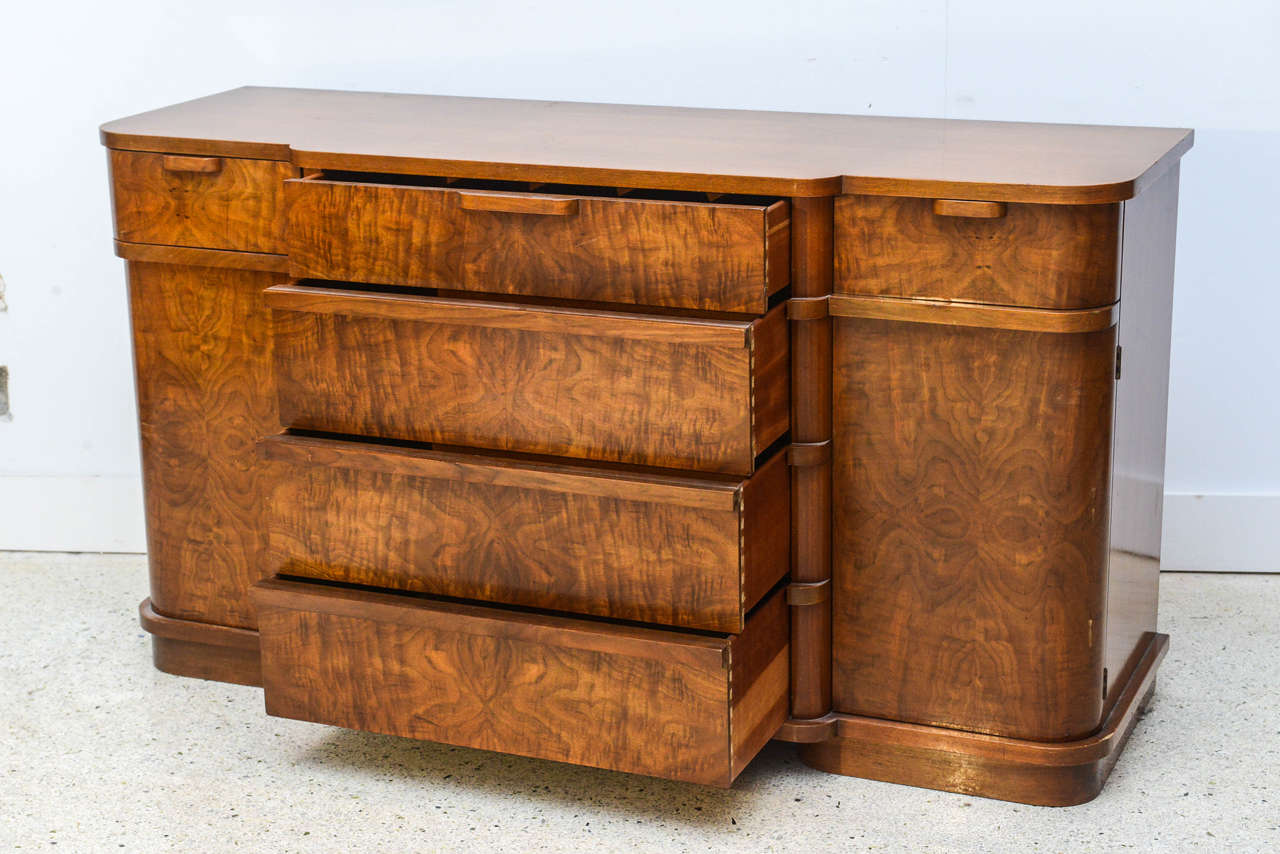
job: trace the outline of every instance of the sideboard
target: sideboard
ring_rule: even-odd
[[[140,611],[161,671],[263,687],[269,715],[727,787],[770,738],[798,742],[804,762],[832,772],[1043,805],[1072,805],[1096,796],[1151,694],[1168,638],[1155,630],[1179,160],[1193,142],[1190,130],[983,122],[524,101],[245,87],[103,125],[110,165],[117,254],[127,260],[152,588]]]

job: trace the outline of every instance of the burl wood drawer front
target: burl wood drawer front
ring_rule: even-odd
[[[787,328],[782,306],[758,320],[713,320],[287,285],[266,291],[274,316],[275,359],[282,424],[286,427],[462,446],[745,475],[752,472],[755,458],[786,431],[789,417]]]
[[[836,711],[1049,742],[1085,736],[1099,726],[1104,696],[1104,610],[1108,560],[1109,482],[1115,360],[1115,327],[1084,333],[1045,333],[837,317],[834,327],[833,554],[833,697]]]
[[[488,608],[414,597],[274,580],[255,587],[268,714],[382,733],[720,786],[729,784],[785,720],[788,673],[787,619],[780,591],[759,607],[740,636],[694,634]]]
[[[836,201],[835,262],[836,292],[875,296],[958,300],[987,304],[1068,309],[1102,306],[1117,301],[1120,225],[1120,205],[1048,205],[983,202],[951,202],[929,199],[850,195]]]
[[[116,236],[123,241],[269,253],[284,253],[283,182],[299,173],[289,162],[221,157],[195,157],[112,150],[110,154]]]
[[[783,454],[776,455],[748,480],[727,476],[683,477],[657,471],[526,458],[284,435],[264,441],[265,457],[277,461],[270,519],[270,572],[274,573],[731,633],[743,631],[746,612],[786,574],[789,558],[789,477]]]
[[[289,181],[286,186],[290,272],[297,277],[444,288],[481,292],[764,314],[770,295],[788,284],[790,241],[788,204],[783,200],[753,204],[705,203],[565,194],[513,193],[426,186],[410,186],[307,178]]]

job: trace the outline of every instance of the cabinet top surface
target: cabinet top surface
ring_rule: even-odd
[[[1055,203],[1108,203],[1133,197],[1192,146],[1192,130],[1166,128],[1020,123],[685,108],[254,87],[244,87],[103,124],[102,143],[117,149],[289,160],[301,167],[802,196],[853,193]]]

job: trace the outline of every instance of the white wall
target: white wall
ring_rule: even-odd
[[[8,285],[8,313],[0,313],[0,364],[10,365],[13,421],[0,423],[0,548],[140,549],[142,545],[137,452],[122,264],[112,256],[104,156],[95,129],[102,121],[247,83],[513,97],[996,119],[1193,126],[1198,140],[1183,166],[1167,485],[1174,537],[1165,536],[1166,567],[1222,563],[1280,570],[1280,502],[1253,498],[1280,495],[1279,395],[1280,337],[1271,332],[1280,304],[1273,245],[1280,234],[1280,85],[1280,7],[1272,0],[1085,0],[1049,6],[1017,0],[706,1],[588,2],[284,2],[225,0],[215,4],[122,0],[116,3],[8,4],[3,15],[7,37],[0,56],[0,273]]]

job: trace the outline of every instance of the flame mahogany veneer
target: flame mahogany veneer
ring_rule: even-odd
[[[128,262],[152,585],[140,613],[162,671],[263,686],[269,714],[727,787],[770,737],[798,742],[805,762],[833,772],[1037,804],[1077,804],[1096,796],[1151,695],[1168,638],[1155,632],[1178,163],[1193,141],[1187,130],[951,121],[244,88],[105,124],[119,255]]]

